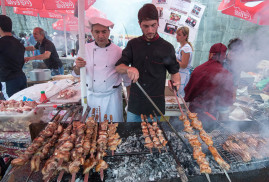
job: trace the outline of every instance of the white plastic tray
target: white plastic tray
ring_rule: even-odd
[[[27,111],[22,113],[12,112],[0,112],[0,131],[29,131],[29,125],[32,123],[39,122],[41,117],[42,117],[44,110],[43,108],[37,108],[30,111]]]

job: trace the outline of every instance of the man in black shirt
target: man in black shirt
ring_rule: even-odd
[[[140,27],[144,35],[134,39],[133,39],[128,42],[127,47],[122,51],[122,56],[116,64],[116,71],[122,74],[127,73],[129,77],[133,82],[130,89],[130,93],[128,105],[127,121],[141,121],[140,114],[145,114],[148,116],[155,109],[148,99],[145,96],[135,83],[137,80],[163,113],[165,113],[165,100],[164,95],[166,76],[166,70],[171,74],[171,78],[174,82],[174,87],[175,85],[178,89],[180,84],[179,65],[176,60],[174,47],[171,44],[160,37],[157,32],[158,26],[158,12],[156,8],[153,4],[146,4],[138,11],[138,16]]]
[[[33,60],[43,60],[46,65],[51,71],[51,75],[53,76],[63,74],[64,70],[63,69],[63,65],[59,57],[55,47],[53,43],[45,37],[45,32],[42,28],[38,27],[36,27],[33,31],[33,35],[35,39],[37,42],[35,46],[29,46],[25,48],[27,52],[28,51],[33,51],[37,49],[40,50],[40,55],[29,57],[25,57],[25,62],[27,62]]]
[[[22,68],[24,64],[24,54],[25,50],[24,46],[20,43],[21,42],[14,37],[13,37],[11,32],[12,30],[12,22],[10,18],[4,15],[0,15],[0,37],[1,35],[0,42],[0,79],[2,87],[2,91],[5,99],[7,99],[10,97],[15,93],[27,87],[26,77],[23,71],[22,72]]]

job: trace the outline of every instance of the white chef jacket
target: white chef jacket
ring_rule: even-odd
[[[102,122],[105,114],[113,116],[113,122],[122,122],[123,120],[122,92],[121,84],[123,80],[125,86],[129,86],[131,82],[127,75],[122,75],[116,72],[115,67],[116,62],[120,59],[122,52],[121,48],[112,43],[108,46],[104,48],[98,47],[95,42],[85,44],[85,49],[86,55],[85,59],[86,63],[86,77],[87,99],[88,105],[92,108],[96,108],[100,106],[101,110]],[[71,73],[75,76],[77,76],[74,71]],[[112,88],[116,86],[118,88]]]

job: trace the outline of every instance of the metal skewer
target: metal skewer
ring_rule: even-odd
[[[226,170],[224,168],[223,170],[224,172],[229,181],[230,182],[231,182],[231,180]]]
[[[177,88],[174,86],[173,85],[172,79],[171,81],[170,79],[170,83],[173,89],[174,96],[176,97],[176,100],[178,104],[181,114],[184,115],[183,111],[179,102],[176,92],[177,92]]]
[[[211,182],[210,178],[208,173],[205,173],[205,175],[208,181]]]
[[[187,105],[185,101],[179,93],[179,96],[181,99],[184,105],[187,110],[188,114],[190,112],[189,107],[188,109]]]

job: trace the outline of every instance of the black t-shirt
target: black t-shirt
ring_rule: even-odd
[[[24,46],[20,43],[21,42],[12,36],[5,36],[1,38],[0,39],[0,80],[1,82],[5,82],[16,78],[25,74],[22,70],[22,68],[24,64],[24,54],[25,50]]]
[[[41,55],[42,54],[46,51],[52,52],[49,58],[44,60],[43,60],[46,65],[49,69],[57,69],[61,67],[62,67],[62,63],[60,59],[59,58],[58,54],[54,45],[51,41],[45,38],[44,38],[41,44],[41,46],[39,42],[34,46],[35,48],[40,50]]]
[[[166,75],[167,69],[170,74],[176,74],[179,70],[179,65],[176,59],[174,47],[171,44],[160,37],[153,41],[147,42],[143,37],[139,37],[129,41],[126,47],[122,52],[122,56],[116,64],[116,66],[120,64],[130,65],[138,69],[139,73],[139,77],[138,81],[151,98],[163,113],[165,113],[165,100],[164,95]],[[128,111],[138,115],[143,114],[152,114],[153,109],[158,114],[150,102],[136,84],[132,83],[131,85],[129,101],[128,106]]]

